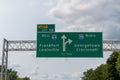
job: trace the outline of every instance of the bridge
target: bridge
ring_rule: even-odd
[[[1,71],[0,75],[1,73],[0,80],[8,80],[6,79],[7,77],[7,73],[8,59],[8,52],[11,51],[36,51],[36,41],[34,40],[8,40],[4,39],[3,42],[3,46],[2,61]],[[103,50],[106,51],[119,51],[120,49],[120,40],[103,40]]]

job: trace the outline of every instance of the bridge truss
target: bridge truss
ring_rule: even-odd
[[[0,80],[7,80],[7,73],[8,59],[8,52],[11,51],[36,51],[36,41],[34,40],[8,40],[4,39],[3,42],[3,46],[2,61],[1,71],[1,75],[0,78],[1,76]],[[103,40],[103,50],[106,51],[119,51],[120,49],[120,40]]]

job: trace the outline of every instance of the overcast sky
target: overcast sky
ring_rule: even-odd
[[[75,32],[88,32],[86,31],[93,32],[103,32],[103,35],[104,39],[116,39],[114,40],[120,39],[120,4],[120,0],[0,0],[0,52],[1,50],[0,55],[1,56],[2,50],[3,38],[5,38],[9,40],[36,40],[36,29],[37,24],[47,24],[51,23],[56,25],[56,31],[62,32],[62,31],[66,32],[70,31]],[[35,57],[36,52],[9,52],[9,63],[8,68],[13,68],[13,69],[18,71],[18,75],[22,76],[20,77],[26,76],[31,77],[31,80],[79,80],[82,75],[82,73],[88,69],[92,68],[96,68],[99,64],[105,63],[106,60],[109,56],[111,52],[104,52],[104,57],[102,58],[79,58],[75,59],[69,58],[61,58],[63,59],[55,58],[54,59],[44,58],[40,59]],[[1,61],[1,57],[0,58],[0,63]]]

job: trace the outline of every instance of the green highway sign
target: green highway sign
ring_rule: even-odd
[[[37,38],[37,55],[35,56],[40,57],[103,57],[103,49],[102,36],[102,32],[51,32],[47,33],[38,33]]]
[[[37,33],[42,32],[55,32],[55,24],[37,24]]]

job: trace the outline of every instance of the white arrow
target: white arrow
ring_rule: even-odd
[[[60,38],[65,39],[66,39],[66,36],[64,35]]]
[[[69,40],[65,42],[65,46],[67,43],[71,44],[72,40],[71,39],[67,39]]]
[[[63,39],[63,51],[65,51],[65,42],[66,36],[64,34],[61,38]]]
[[[64,34],[61,38],[63,39],[63,45],[65,42],[66,36]]]
[[[72,42],[72,40],[70,39],[68,39],[69,44],[73,43]]]
[[[71,39],[67,39],[69,40],[65,42],[66,37],[67,38],[64,34],[61,38],[63,39],[63,52],[66,51],[66,45],[67,43],[71,44],[72,40]]]

